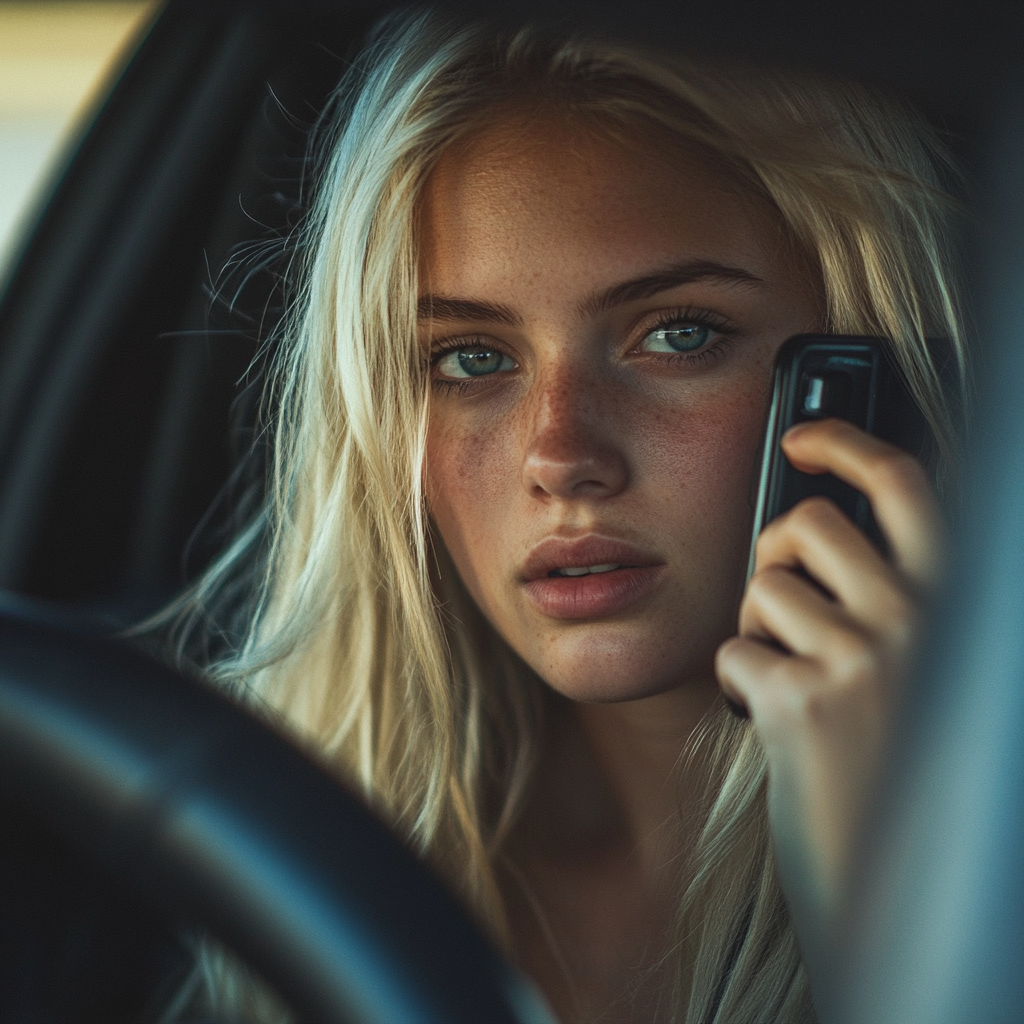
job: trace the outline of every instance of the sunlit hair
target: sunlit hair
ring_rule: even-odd
[[[239,644],[207,669],[210,675],[279,718],[362,792],[452,883],[498,940],[511,945],[497,882],[503,846],[530,780],[544,723],[545,686],[499,639],[469,599],[431,526],[422,490],[428,380],[416,340],[418,196],[441,154],[504,112],[543,111],[583,130],[626,142],[649,137],[677,141],[715,161],[736,184],[776,206],[788,237],[823,283],[825,331],[888,336],[938,439],[938,464],[949,464],[954,452],[955,399],[944,392],[924,338],[946,336],[962,372],[962,342],[950,241],[956,209],[942,186],[949,167],[932,133],[910,109],[853,85],[730,69],[583,37],[453,26],[430,14],[405,14],[384,24],[345,75],[325,119],[316,193],[297,250],[298,282],[290,318],[282,329],[266,403],[273,448],[269,495],[262,514],[179,605],[185,635],[206,619],[246,566],[256,580]],[[686,891],[680,894],[674,1019],[702,1024],[811,1020],[809,994],[773,865],[766,815],[764,757],[749,726],[720,713],[703,725],[702,754],[713,761],[713,784]]]

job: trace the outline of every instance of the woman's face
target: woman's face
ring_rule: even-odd
[[[714,650],[734,629],[751,528],[750,490],[774,354],[785,338],[818,325],[819,289],[790,247],[776,214],[762,201],[742,193],[699,152],[670,158],[660,144],[619,145],[551,120],[495,126],[447,153],[429,178],[421,208],[421,337],[433,356],[426,481],[430,511],[463,581],[487,618],[518,654],[555,689],[576,700],[617,701],[652,695],[685,684],[712,684]]]

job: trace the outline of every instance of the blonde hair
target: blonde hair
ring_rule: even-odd
[[[544,686],[495,635],[466,593],[430,526],[422,492],[427,381],[416,345],[417,262],[415,210],[423,184],[443,151],[484,124],[497,106],[546,105],[592,129],[627,138],[651,130],[699,144],[756,194],[770,201],[822,280],[828,331],[888,336],[934,431],[942,465],[953,457],[958,396],[944,391],[925,337],[948,337],[963,379],[963,346],[951,241],[956,211],[942,184],[948,165],[936,138],[909,108],[855,86],[733,68],[728,71],[585,37],[454,26],[430,14],[412,13],[385,22],[346,74],[325,118],[319,181],[297,250],[298,285],[290,317],[280,334],[266,406],[273,443],[269,493],[263,512],[178,605],[184,635],[196,629],[246,565],[256,579],[239,644],[206,671],[281,719],[386,815],[400,835],[438,867],[495,935],[509,941],[494,869],[528,784],[543,724]],[[764,806],[765,762],[752,730],[724,714],[705,724],[704,739],[715,769],[709,809],[698,840],[692,881],[681,899],[674,1020],[703,1023],[810,1020],[814,1014],[775,871]]]

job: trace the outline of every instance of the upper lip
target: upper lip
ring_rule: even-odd
[[[521,570],[521,582],[529,582],[546,577],[553,571],[567,568],[614,564],[636,567],[649,567],[663,564],[663,560],[625,541],[593,535],[575,538],[549,537],[539,542],[530,552]]]

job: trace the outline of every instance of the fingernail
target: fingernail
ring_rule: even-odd
[[[805,421],[793,425],[786,431],[785,438],[791,438],[807,430],[813,425],[811,421]]]

